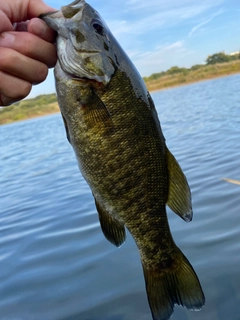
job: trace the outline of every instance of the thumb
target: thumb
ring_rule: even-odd
[[[42,0],[29,0],[28,10],[27,17],[29,19],[36,17],[38,17],[40,14],[49,12],[54,11],[56,11],[57,10],[53,8],[44,3]]]
[[[51,7],[47,5],[41,0],[31,0],[11,1],[2,3],[3,0],[0,0],[1,1],[0,8],[0,29],[1,27],[5,27],[5,31],[9,29],[9,25],[7,25],[7,21],[8,19],[8,24],[17,22],[26,21],[39,16],[40,14],[52,11],[57,11]]]

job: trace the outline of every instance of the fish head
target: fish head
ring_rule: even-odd
[[[95,10],[83,0],[76,0],[70,4],[62,7],[59,11],[44,14],[40,16],[47,24],[50,27],[57,32],[57,46],[58,60],[62,69],[68,76],[73,78],[90,79],[105,84],[105,85],[109,83],[117,68],[118,62],[112,46],[110,44],[112,39],[114,42],[114,38],[104,21],[96,10]]]

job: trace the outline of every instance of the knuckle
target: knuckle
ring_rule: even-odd
[[[50,68],[54,67],[57,61],[57,55],[56,46],[52,44],[50,44],[47,57],[47,64],[49,68]]]
[[[48,73],[48,69],[47,65],[46,65],[42,63],[41,63],[37,71],[36,80],[35,78],[34,84],[37,84],[43,82],[47,77]]]
[[[13,63],[15,59],[14,55],[14,51],[11,49],[6,48],[2,47],[0,47],[0,68],[7,68]]]
[[[54,68],[56,64],[57,60],[57,56],[54,56],[51,61],[49,61],[48,67],[50,68]]]
[[[22,53],[26,56],[32,57],[34,54],[36,50],[36,44],[33,40],[33,38],[31,34],[27,34],[27,32],[24,36],[24,47],[22,49]]]
[[[26,81],[22,81],[19,85],[18,89],[15,89],[12,94],[9,94],[10,97],[9,98],[14,102],[21,100],[28,96],[28,95],[31,91],[32,87],[32,84]]]
[[[32,84],[28,82],[25,81],[22,87],[21,93],[19,95],[20,100],[26,97],[30,93],[32,88]]]
[[[18,85],[18,89],[16,89],[10,92],[9,91],[7,95],[0,94],[0,106],[10,106],[10,105],[27,97],[31,90],[32,86],[31,84],[25,81],[22,82],[22,83]]]

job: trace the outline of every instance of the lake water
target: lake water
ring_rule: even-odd
[[[79,172],[73,151],[67,141],[60,114],[49,116],[8,125],[0,126],[0,284],[0,319],[7,320],[150,320],[151,318],[146,296],[141,264],[135,243],[129,234],[126,243],[118,250],[106,240],[101,232],[91,192]],[[240,75],[232,76],[171,89],[152,94],[168,146],[180,163],[188,179],[192,191],[194,218],[191,223],[186,223],[169,211],[169,222],[175,241],[191,262],[200,279],[206,298],[206,306],[198,313],[176,306],[172,320],[240,320],[240,186],[226,182],[222,178],[240,179]]]

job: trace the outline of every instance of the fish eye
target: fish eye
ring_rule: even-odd
[[[104,35],[104,28],[99,20],[95,19],[92,21],[92,25],[96,32],[101,35]]]

